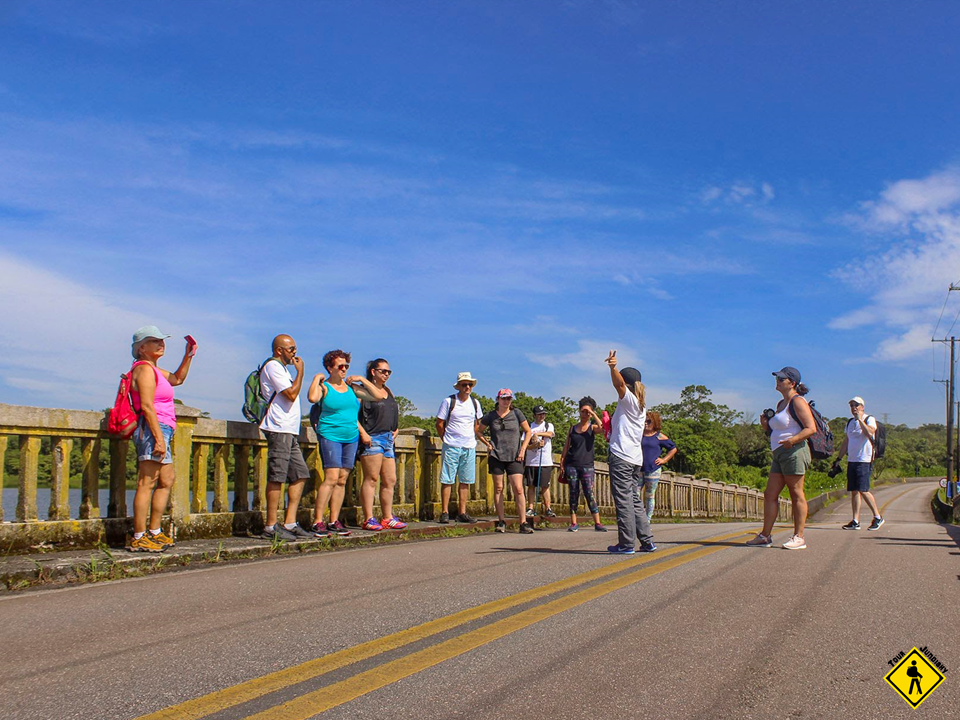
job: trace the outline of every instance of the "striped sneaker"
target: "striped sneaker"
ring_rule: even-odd
[[[375,519],[376,518],[371,517],[366,520],[362,525],[362,529],[369,531],[382,531],[384,528],[382,524]]]
[[[388,518],[381,519],[380,524],[386,529],[403,529],[407,528],[408,524],[404,522],[394,515],[387,519]]]
[[[348,529],[343,525],[341,521],[337,520],[333,522],[328,524],[328,529],[331,534],[335,534],[339,536],[347,536],[351,535],[352,531]]]

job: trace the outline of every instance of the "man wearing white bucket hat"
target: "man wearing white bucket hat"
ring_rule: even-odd
[[[457,392],[444,399],[438,410],[436,423],[437,431],[443,442],[440,479],[441,487],[441,513],[438,522],[447,524],[450,520],[448,508],[453,486],[458,481],[458,513],[456,518],[458,522],[471,523],[476,521],[466,513],[470,486],[476,481],[476,446],[479,436],[479,420],[483,415],[479,402],[470,395],[477,381],[469,372],[460,372],[454,385]]]

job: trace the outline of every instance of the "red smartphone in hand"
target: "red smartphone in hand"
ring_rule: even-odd
[[[188,334],[184,338],[187,343],[188,347],[188,356],[192,358],[195,356],[198,344],[196,340],[192,336]]]

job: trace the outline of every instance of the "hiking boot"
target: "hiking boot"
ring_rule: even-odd
[[[557,514],[550,508],[549,508],[545,511],[544,516],[548,518],[553,518],[557,517]]]
[[[338,520],[329,524],[328,528],[331,533],[334,533],[339,536],[347,536],[351,535],[352,531],[348,529]]]
[[[521,522],[519,528],[519,532],[522,534],[534,534],[534,529],[530,524],[525,522]]]
[[[441,524],[449,524],[450,520],[450,516],[446,511],[440,514],[438,521]]]
[[[293,535],[295,540],[299,541],[315,539],[313,533],[305,530],[298,524],[297,524],[291,529],[284,528]]]
[[[149,533],[146,533],[139,538],[133,538],[129,544],[127,549],[131,552],[144,552],[159,553],[163,551],[163,546],[149,537]]]
[[[321,522],[314,523],[311,528],[311,532],[314,537],[319,538],[327,538],[330,536],[330,532],[325,522],[319,521]]]
[[[755,538],[746,541],[745,545],[753,547],[772,547],[772,541],[771,537],[758,532]]]
[[[495,521],[494,528],[495,532],[502,533],[506,533],[506,523],[503,521],[497,520],[499,521]]]
[[[636,552],[634,547],[630,546],[611,545],[613,546],[608,546],[607,551],[610,553],[615,554],[632,555]]]
[[[860,530],[861,528],[860,524],[857,520],[853,520],[848,523],[842,526],[842,529],[847,530]]]
[[[800,549],[806,549],[806,544],[804,538],[798,535],[794,535],[787,541],[783,543],[782,547],[789,550]]]
[[[873,520],[868,528],[871,531],[879,529],[884,523],[884,519],[881,517],[874,517]]]
[[[646,542],[642,542],[639,551],[645,553],[651,553],[657,551],[657,546],[651,541]]]
[[[381,526],[385,529],[404,529],[408,527],[407,523],[402,521],[396,516],[391,516],[389,519],[385,518],[381,519],[380,522]]]
[[[471,524],[476,522],[476,520],[466,513],[459,513],[456,518],[457,522]]]
[[[151,532],[147,533],[153,541],[166,548],[175,546],[174,545],[173,539],[163,532],[161,531],[155,534]]]
[[[366,520],[362,525],[362,530],[373,531],[382,531],[384,528],[382,524],[378,522],[375,518],[371,517]]]
[[[578,524],[573,524],[569,526],[568,531],[569,532],[576,532],[580,529]]]
[[[608,530],[604,525],[600,523],[596,523],[594,527],[595,531],[598,532],[608,532]]]
[[[535,510],[532,508],[528,508],[526,512],[526,516],[529,517],[534,517],[535,515]]]

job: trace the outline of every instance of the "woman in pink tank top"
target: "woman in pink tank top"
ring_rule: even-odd
[[[132,372],[133,387],[132,396],[134,408],[140,415],[133,437],[138,459],[138,480],[134,503],[134,533],[128,545],[128,550],[143,552],[159,552],[173,544],[172,538],[161,530],[161,521],[168,504],[170,491],[175,479],[170,448],[176,423],[173,388],[185,382],[197,345],[189,335],[183,359],[175,373],[169,373],[156,365],[165,352],[165,335],[155,326],[144,326],[133,335],[132,354],[135,360]],[[147,524],[149,514],[149,531]]]

